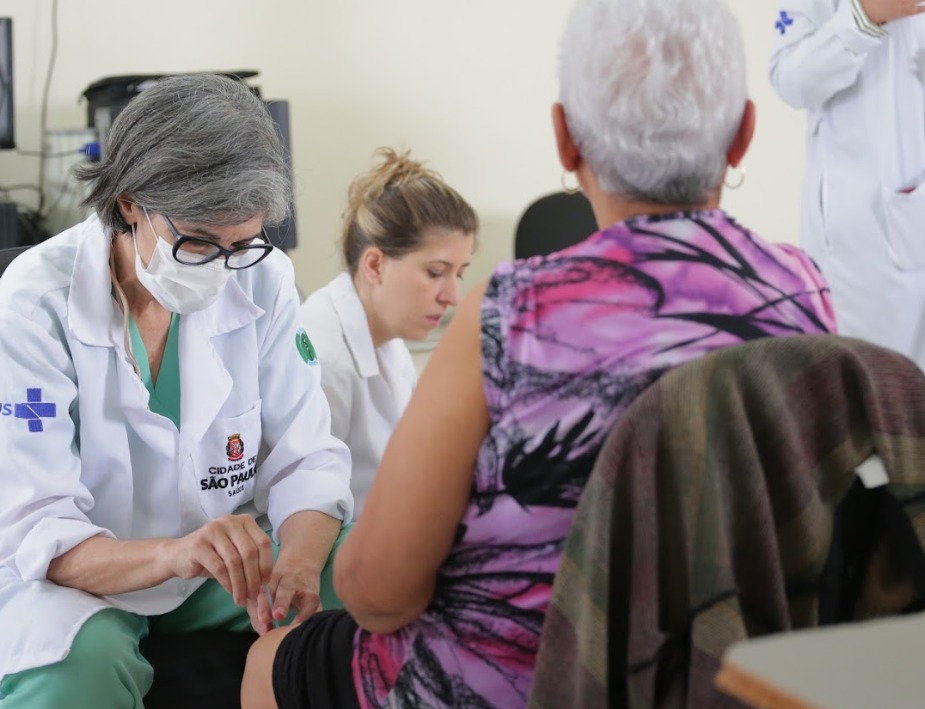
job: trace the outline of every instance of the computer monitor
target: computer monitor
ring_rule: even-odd
[[[288,100],[266,100],[265,104],[276,125],[288,167],[291,172],[292,162],[289,105]],[[270,242],[282,250],[287,251],[295,247],[297,243],[296,218],[294,200],[291,195],[289,216],[280,224],[266,229]]]
[[[15,148],[14,131],[13,65],[12,36],[12,18],[0,18],[0,149],[10,149]]]

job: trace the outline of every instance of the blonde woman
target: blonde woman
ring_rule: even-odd
[[[439,325],[448,308],[458,303],[460,281],[468,265],[475,243],[478,220],[472,207],[434,172],[404,153],[385,148],[377,150],[378,163],[368,172],[357,177],[350,188],[341,241],[345,271],[313,294],[303,303],[299,316],[321,362],[322,386],[332,410],[332,433],[346,442],[352,454],[352,485],[356,514],[360,513],[386,444],[411,395],[417,376],[405,340],[422,340]]]

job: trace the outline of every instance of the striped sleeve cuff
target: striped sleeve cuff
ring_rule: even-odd
[[[852,14],[859,30],[863,33],[867,35],[878,39],[886,36],[887,32],[880,26],[872,22],[869,18],[860,0],[851,0]]]

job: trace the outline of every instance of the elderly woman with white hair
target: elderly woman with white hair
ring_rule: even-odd
[[[831,332],[835,327],[825,281],[810,260],[798,248],[770,244],[738,224],[718,207],[725,173],[740,164],[752,136],[755,114],[746,92],[743,45],[735,18],[722,0],[582,0],[571,15],[561,50],[561,100],[552,108],[559,158],[589,198],[601,230],[565,251],[497,266],[489,281],[469,294],[438,346],[386,450],[364,512],[335,561],[335,585],[347,610],[319,613],[295,629],[270,630],[251,649],[242,694],[245,707],[519,707],[526,701],[551,587],[575,508],[604,438],[636,395],[665,371],[715,349],[766,336]]]

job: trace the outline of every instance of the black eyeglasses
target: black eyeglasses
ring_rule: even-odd
[[[226,249],[212,241],[200,237],[183,235],[179,233],[169,217],[162,215],[175,240],[172,251],[174,259],[186,265],[201,265],[211,262],[220,257],[224,257],[226,269],[239,270],[254,266],[268,256],[274,248],[270,243],[265,231],[261,228],[261,237],[253,237],[250,243],[230,249]]]

